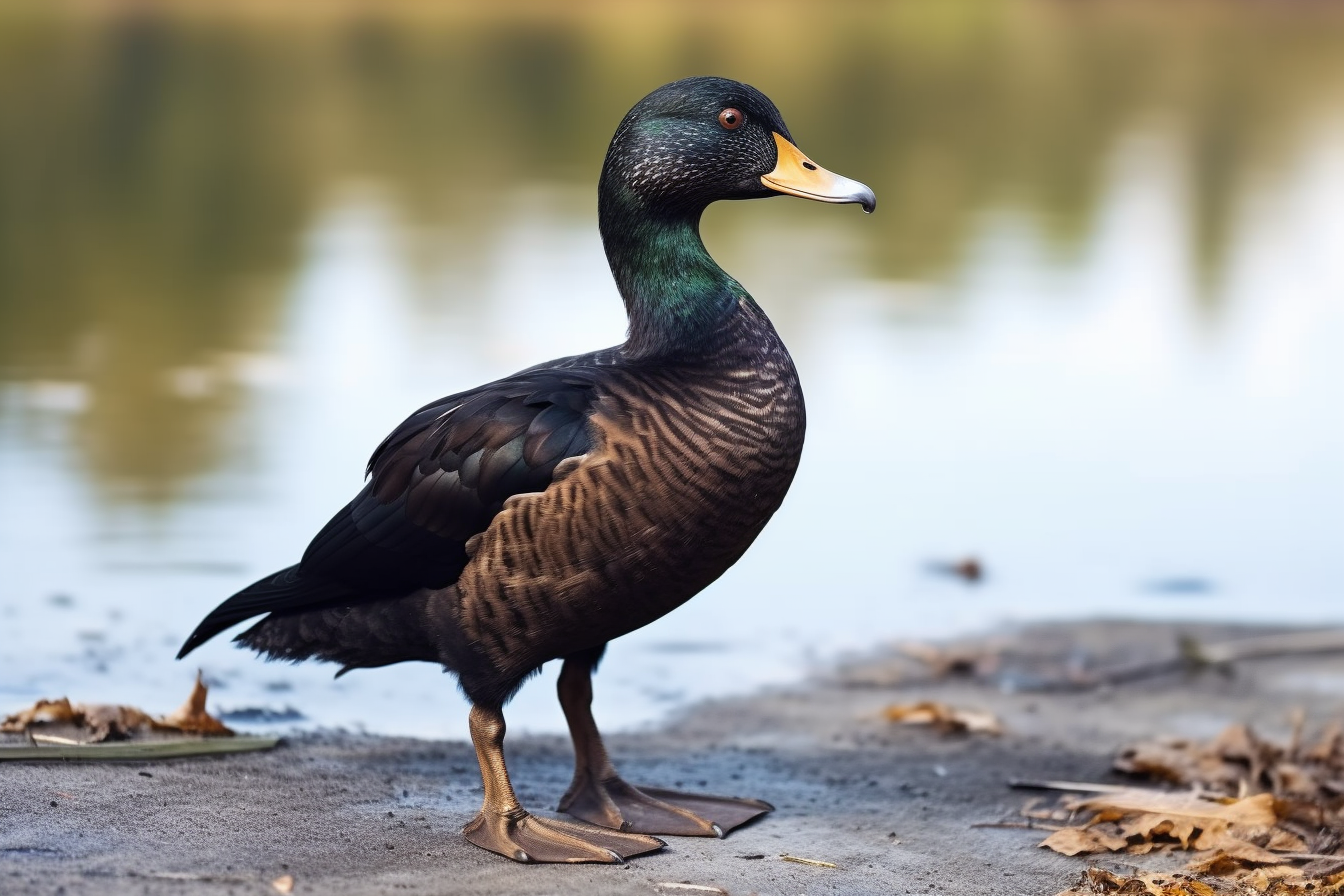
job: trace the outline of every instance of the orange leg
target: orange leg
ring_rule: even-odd
[[[473,844],[521,862],[562,863],[588,862],[619,863],[632,856],[661,849],[665,844],[658,838],[610,830],[590,825],[540,818],[529,814],[519,803],[510,782],[503,755],[505,723],[501,709],[473,705],[469,718],[471,737],[475,747],[484,785],[484,804],[478,814],[463,830],[464,836]]]
[[[574,744],[576,763],[574,779],[559,805],[559,810],[596,825],[621,831],[684,836],[723,836],[727,832],[774,809],[764,801],[684,793],[660,789],[632,787],[619,776],[612,765],[591,712],[592,693],[591,674],[601,650],[565,659],[557,688]]]

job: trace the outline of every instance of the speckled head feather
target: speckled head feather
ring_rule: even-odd
[[[692,77],[668,84],[650,93],[630,110],[614,134],[606,159],[598,192],[612,194],[612,199],[635,199],[649,214],[697,214],[715,200],[759,198],[777,195],[763,186],[760,179],[775,166],[777,151],[773,131],[793,141],[776,107],[763,93],[748,85],[719,77]],[[729,131],[718,122],[719,113],[731,107],[743,113],[742,125]]]

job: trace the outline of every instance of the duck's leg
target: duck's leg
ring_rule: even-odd
[[[654,837],[609,830],[599,827],[531,816],[518,802],[509,779],[503,756],[504,718],[500,708],[473,705],[469,718],[471,735],[480,766],[484,787],[484,799],[481,812],[463,828],[463,835],[473,844],[521,862],[564,863],[590,862],[601,863],[621,863],[625,858],[663,848],[664,842]]]
[[[559,698],[570,729],[576,756],[575,776],[558,809],[588,822],[623,831],[686,836],[719,836],[773,809],[769,803],[757,800],[722,797],[649,788],[637,788],[624,781],[612,766],[591,712],[592,690],[591,675],[606,645],[593,650],[566,658],[558,681]]]

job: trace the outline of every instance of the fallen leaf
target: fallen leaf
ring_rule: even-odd
[[[136,707],[107,704],[72,704],[66,696],[56,700],[39,700],[31,706],[0,721],[0,733],[24,733],[52,742],[76,744],[101,743],[105,741],[131,739],[147,731],[174,732],[212,736],[231,736],[235,733],[205,711],[206,689],[199,672],[193,690],[181,708],[158,720]],[[47,728],[61,728],[62,735],[37,734]]]
[[[1129,842],[1123,837],[1111,835],[1093,828],[1066,828],[1053,833],[1038,845],[1068,856],[1104,852],[1113,852],[1125,849]]]
[[[1090,868],[1082,873],[1078,886],[1057,895],[1062,896],[1092,896],[1096,894],[1124,894],[1128,896],[1212,896],[1228,891],[1216,889],[1210,883],[1177,873],[1165,872],[1142,872],[1132,876],[1122,876],[1100,868]]]
[[[22,733],[28,730],[31,726],[39,724],[72,723],[75,717],[75,712],[67,697],[52,701],[40,699],[31,707],[9,716],[0,722],[0,732],[11,733]]]
[[[289,896],[293,891],[295,880],[293,876],[288,873],[277,878],[271,882],[271,887],[284,896]]]
[[[124,739],[133,736],[138,729],[151,723],[150,716],[133,707],[95,704],[71,704],[67,697],[56,700],[38,700],[33,706],[5,718],[0,724],[0,733],[29,733],[36,729],[54,726],[71,726],[85,732],[77,742],[100,742],[111,739]]]
[[[175,711],[154,724],[156,728],[179,731],[210,736],[231,736],[235,733],[206,711],[205,706],[208,689],[199,670],[193,689],[185,703]]]
[[[1278,819],[1272,794],[1262,794],[1238,800],[1213,801],[1191,793],[1173,793],[1135,788],[1093,795],[1073,802],[1078,807],[1096,811],[1104,817],[1118,818],[1131,813],[1210,820],[1231,826],[1265,829],[1272,827]]]
[[[929,725],[943,733],[982,733],[996,735],[1002,734],[1002,725],[994,715],[983,711],[959,709],[937,702],[925,701],[920,703],[892,705],[885,708],[883,714],[888,721],[914,725]]]

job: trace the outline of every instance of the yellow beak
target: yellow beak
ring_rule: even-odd
[[[773,170],[761,178],[763,186],[778,192],[829,203],[859,203],[867,214],[875,210],[876,198],[872,190],[862,183],[843,177],[818,166],[809,159],[792,143],[776,132],[773,136],[777,146],[777,164]]]

